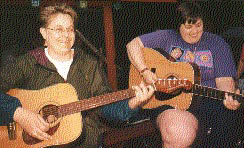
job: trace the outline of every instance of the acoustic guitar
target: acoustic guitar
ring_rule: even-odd
[[[171,106],[175,108],[184,110],[188,109],[191,103],[193,95],[202,96],[214,99],[223,100],[225,93],[227,93],[240,102],[243,102],[242,95],[231,93],[208,87],[200,85],[200,72],[199,68],[196,64],[184,62],[176,62],[166,53],[160,53],[154,49],[148,48],[144,48],[142,49],[144,57],[144,60],[148,68],[152,71],[160,78],[166,80],[169,84],[167,90],[164,90],[164,92],[155,92],[150,101],[143,106],[144,109],[149,109],[156,108],[163,105],[167,105]],[[129,87],[136,85],[143,81],[143,77],[139,73],[133,65],[130,66],[129,81]],[[182,83],[187,85],[183,86],[188,88],[179,87],[179,85],[182,86]]]
[[[110,93],[103,95],[94,97],[87,99],[78,100],[76,91],[73,86],[67,83],[60,83],[55,85],[38,90],[31,90],[13,89],[8,92],[9,95],[17,97],[21,102],[23,107],[39,114],[52,126],[47,133],[52,136],[52,140],[42,141],[34,138],[29,135],[16,123],[7,128],[7,126],[0,126],[0,147],[3,148],[9,147],[10,148],[29,148],[44,147],[56,145],[60,145],[67,144],[77,139],[81,135],[82,129],[82,118],[80,112],[91,109],[101,106],[130,98],[136,95],[133,89],[128,89]],[[158,81],[155,85],[156,89],[160,91],[165,91],[168,86],[163,84],[168,84],[162,81]],[[184,87],[182,84],[180,87]]]

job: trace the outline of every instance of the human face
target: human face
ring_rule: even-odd
[[[73,45],[75,40],[74,25],[73,20],[71,16],[67,14],[63,14],[59,13],[60,14],[55,14],[50,18],[46,28],[41,28],[40,30],[42,35],[45,40],[45,44],[47,45],[48,49],[50,52],[59,53],[61,54],[70,51]]]
[[[198,19],[195,24],[189,24],[187,21],[185,24],[181,24],[180,27],[180,32],[181,36],[185,42],[192,44],[196,43],[200,40],[203,33],[203,23],[202,19]]]

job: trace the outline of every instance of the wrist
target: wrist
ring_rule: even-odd
[[[136,97],[131,98],[128,102],[128,104],[129,108],[133,110],[134,109],[138,107],[140,103],[138,101]]]
[[[24,110],[23,109],[22,107],[19,107],[15,110],[13,118],[15,122],[16,120],[16,123],[19,117],[20,114],[20,117],[22,113],[20,113]]]

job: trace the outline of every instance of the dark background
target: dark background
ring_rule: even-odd
[[[113,17],[115,40],[116,56],[117,74],[118,88],[123,89],[128,87],[128,74],[130,62],[129,62],[125,47],[128,42],[137,36],[146,33],[158,30],[159,29],[167,29],[176,28],[175,24],[177,24],[177,18],[175,18],[175,10],[178,3],[160,3],[126,2],[113,2]],[[0,5],[1,36],[0,49],[1,56],[4,51],[13,50],[16,55],[22,54],[29,50],[41,45],[41,36],[39,32],[39,7],[12,5]],[[229,43],[232,48],[233,55],[235,59],[236,65],[238,64],[241,52],[241,48],[244,40],[243,30],[237,30],[236,27],[242,27],[244,19],[244,0],[221,1],[219,0],[202,0],[198,2],[202,7],[207,17],[207,22],[205,22],[206,30],[212,32],[221,36]],[[79,16],[78,29],[96,48],[105,48],[103,21],[103,8],[82,8],[74,7]]]

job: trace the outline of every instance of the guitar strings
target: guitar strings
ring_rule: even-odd
[[[54,115],[54,116],[59,118],[68,113],[76,112],[78,110],[83,110],[88,109],[92,107],[95,107],[100,106],[109,101],[113,101],[112,102],[126,98],[128,98],[131,96],[134,96],[134,92],[133,95],[131,94],[131,90],[130,88],[129,93],[127,92],[128,90],[121,91],[119,92],[114,92],[117,93],[116,97],[108,99],[109,97],[110,96],[114,94],[115,93],[112,93],[97,97],[93,97],[89,99],[77,101],[78,102],[73,102],[69,104],[65,104],[60,106],[53,106],[47,107],[42,109],[43,116],[47,117],[50,115]],[[96,99],[100,101],[90,105],[85,104],[86,102],[90,102],[95,100]],[[74,111],[74,106],[76,107]],[[76,105],[71,105],[74,104]],[[128,93],[125,93],[126,92]]]

